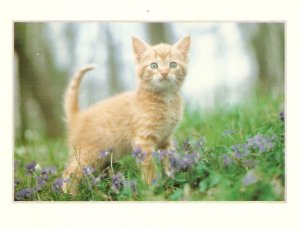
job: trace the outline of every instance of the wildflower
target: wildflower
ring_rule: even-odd
[[[283,111],[281,111],[279,115],[280,120],[283,122],[284,122],[285,118],[285,112]]]
[[[117,175],[113,175],[112,178],[112,183],[111,188],[115,193],[119,193],[119,191],[123,188],[124,184],[124,180],[122,178],[122,173],[118,172]]]
[[[41,173],[43,174],[41,175],[47,175],[52,174],[52,175],[56,174],[56,167],[54,166],[49,166],[51,167],[47,167],[43,168]]]
[[[235,145],[231,146],[231,147],[234,152],[234,156],[237,158],[242,158],[248,155],[250,152],[248,148],[248,145],[244,144],[239,144]]]
[[[185,171],[191,168],[198,162],[200,158],[198,153],[196,152],[194,152],[190,154],[177,154],[172,155],[169,159],[171,169],[181,171]]]
[[[257,182],[257,177],[252,171],[248,171],[244,177],[243,176],[242,182],[244,186],[248,186]]]
[[[27,188],[20,190],[16,195],[16,199],[19,200],[24,200],[26,198],[31,198],[33,196],[34,190],[31,188]]]
[[[142,151],[141,147],[139,146],[135,148],[132,153],[132,157],[139,163],[140,163],[145,159],[146,155],[146,153]]]
[[[27,175],[32,174],[34,174],[32,173],[36,171],[36,162],[33,162],[29,163],[25,166],[27,171],[27,173],[26,171]]]
[[[112,153],[112,149],[110,149],[106,150],[100,151],[99,155],[99,159],[105,158],[106,157],[110,154]]]
[[[223,163],[225,167],[230,166],[232,164],[232,160],[230,156],[227,154],[225,154],[221,157],[223,157]]]
[[[83,168],[82,171],[84,175],[90,175],[94,172],[94,168],[90,166],[87,166]]]
[[[52,191],[57,192],[57,193],[62,191],[63,181],[63,179],[61,178],[57,178],[52,185]]]
[[[35,187],[35,191],[40,191],[45,184],[46,184],[48,179],[48,175],[40,175],[36,177],[37,179],[37,186]]]
[[[260,134],[257,135],[253,137],[248,139],[247,146],[252,148],[254,149],[258,149],[259,153],[263,153],[271,150],[274,146],[274,142],[275,136],[270,138],[268,137],[266,137]]]

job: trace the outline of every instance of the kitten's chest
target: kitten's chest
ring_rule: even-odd
[[[176,99],[165,100],[159,101],[155,103],[150,103],[143,108],[143,113],[141,113],[140,122],[139,121],[140,126],[139,128],[142,132],[144,137],[147,138],[147,136],[156,136],[158,143],[164,140],[170,136],[174,130],[178,123],[181,118],[182,112],[182,102],[181,98],[174,98]]]

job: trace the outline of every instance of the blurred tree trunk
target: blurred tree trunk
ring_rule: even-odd
[[[146,26],[147,33],[150,40],[149,41],[150,44],[153,45],[161,43],[171,43],[170,38],[171,40],[171,34],[170,27],[165,23],[147,23]]]
[[[281,92],[284,86],[285,62],[285,44],[284,23],[259,23],[254,28],[250,26],[246,27],[249,31],[249,28],[254,31],[250,33],[250,37],[249,41],[253,51],[254,57],[256,60],[257,66],[258,84],[258,90],[262,93],[272,89],[276,89],[280,88]]]
[[[52,58],[48,44],[44,36],[44,25],[39,23],[30,24],[28,23],[16,23],[14,28],[15,32],[14,45],[15,51],[18,57],[18,76],[20,92],[20,136],[21,140],[25,140],[24,135],[25,131],[32,126],[31,123],[38,122],[28,115],[32,112],[26,104],[30,97],[37,103],[41,116],[35,119],[41,118],[44,124],[47,137],[55,137],[61,134],[62,130],[62,121],[57,112],[61,106],[61,100],[56,101],[57,95],[61,93],[60,87],[56,88],[51,79],[55,73]]]
[[[112,33],[109,26],[107,24],[104,28],[106,36],[107,46],[107,59],[108,75],[107,77],[109,89],[109,94],[112,95],[116,94],[122,91],[122,85],[118,74],[120,70],[118,63],[118,56],[120,51],[117,48],[113,38]]]

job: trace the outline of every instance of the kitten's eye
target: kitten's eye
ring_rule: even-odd
[[[158,68],[158,64],[156,63],[151,63],[150,66],[152,69],[157,69]]]
[[[177,67],[177,63],[175,62],[171,62],[169,66],[171,67],[169,68],[173,68],[173,69]]]

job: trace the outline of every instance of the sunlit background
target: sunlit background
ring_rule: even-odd
[[[54,23],[15,23],[15,30],[15,134],[16,138],[21,140],[31,133],[27,130],[41,130],[47,137],[58,137],[63,135],[64,126],[63,121],[62,100],[65,88],[73,73],[82,66],[93,63],[97,65],[97,69],[89,73],[82,83],[80,93],[80,106],[84,108],[100,100],[120,92],[135,89],[137,81],[131,44],[131,37],[136,35],[151,45],[163,42],[173,44],[186,34],[191,36],[190,62],[187,76],[182,90],[187,106],[201,110],[211,110],[220,105],[231,106],[238,103],[243,103],[248,97],[268,95],[272,98],[284,93],[284,23],[132,23],[121,22],[115,23]]]

